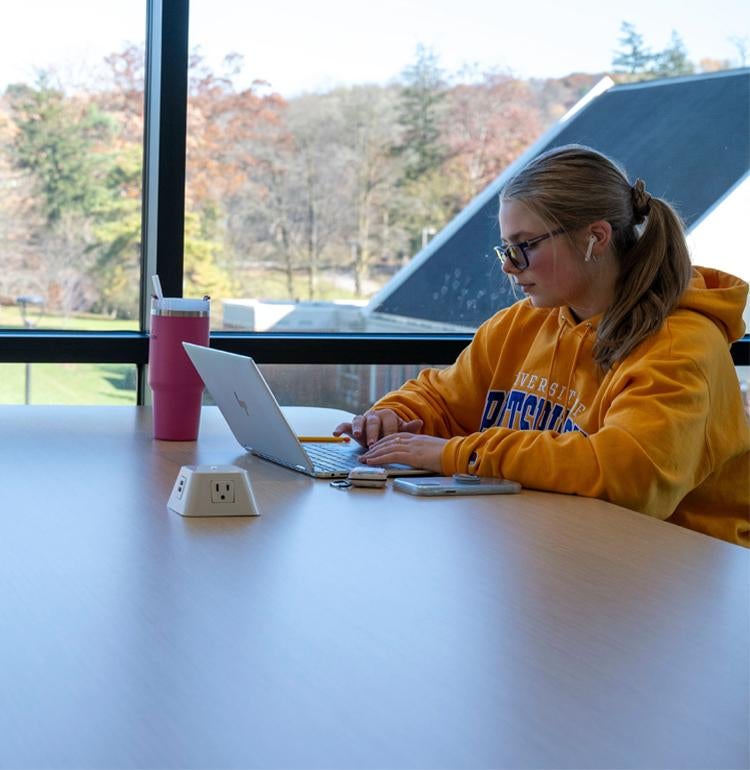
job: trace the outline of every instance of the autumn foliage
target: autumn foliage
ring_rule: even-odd
[[[216,72],[196,54],[192,57],[189,84],[185,242],[185,291],[189,294],[314,298],[336,294],[365,297],[380,286],[534,140],[597,81],[598,75],[579,75],[556,81],[525,81],[500,72],[446,76],[432,53],[419,49],[416,61],[397,82],[383,85],[360,85],[284,99],[261,81],[244,84],[242,57],[230,55]],[[143,111],[143,50],[132,47],[107,57],[85,88],[60,83],[54,72],[41,73],[34,84],[14,84],[0,98],[0,262],[0,298],[33,292],[45,296],[49,307],[67,313],[89,311],[131,319],[137,312],[140,260]]]

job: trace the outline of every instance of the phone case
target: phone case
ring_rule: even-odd
[[[433,477],[399,478],[394,479],[393,485],[394,489],[409,494],[420,496],[448,496],[471,495],[504,494],[511,494],[520,492],[522,486],[517,482],[503,479],[484,477],[473,477],[461,474],[454,477]]]

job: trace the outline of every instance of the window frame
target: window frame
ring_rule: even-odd
[[[0,363],[125,363],[137,365],[137,404],[148,402],[146,375],[151,288],[150,275],[159,274],[165,294],[182,297],[185,205],[186,141],[187,124],[189,0],[147,0],[144,112],[142,230],[139,332],[72,332],[33,330],[0,330]],[[473,337],[469,334],[350,334],[211,332],[211,347],[252,356],[260,364],[450,364]],[[750,334],[731,346],[735,366],[750,366]]]

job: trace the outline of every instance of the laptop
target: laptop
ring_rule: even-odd
[[[227,422],[233,434],[242,447],[254,455],[299,472],[318,478],[345,478],[353,468],[359,464],[359,456],[365,449],[355,440],[344,443],[301,443],[280,408],[275,397],[252,358],[190,343],[182,342],[186,352]],[[429,471],[400,464],[385,465],[389,476],[429,475]]]

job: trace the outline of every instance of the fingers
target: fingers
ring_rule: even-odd
[[[399,432],[404,432],[419,433],[424,425],[424,421],[421,419],[413,419],[415,420],[406,421],[400,420],[400,425]]]
[[[382,415],[377,412],[368,412],[365,416],[365,445],[369,447],[379,439],[381,435],[381,430],[383,426]]]
[[[400,423],[402,422],[396,414],[390,410],[383,410],[378,413],[380,418],[381,426],[381,434],[377,438],[389,436],[400,431]]]
[[[367,464],[379,465],[397,462],[404,463],[408,463],[411,458],[409,448],[398,435],[391,435],[380,440],[368,448],[366,452],[360,456],[360,460]]]
[[[332,433],[337,436],[343,433],[350,435],[361,444],[366,447],[370,447],[382,438],[398,433],[419,433],[425,423],[420,419],[406,421],[402,420],[396,413],[389,409],[382,410],[371,410],[362,415],[353,416],[351,423],[345,422],[338,425]]]
[[[339,435],[346,432],[362,445],[366,447],[371,443],[374,443],[380,436],[380,419],[377,412],[368,412],[363,415],[357,415],[352,419],[351,423],[341,423],[334,431],[334,435]]]
[[[441,455],[447,439],[427,435],[403,432],[383,437],[359,457],[364,464],[381,465],[392,463],[402,463],[438,472],[441,471]]]
[[[360,443],[364,445],[361,439],[362,433],[362,427],[363,416],[360,415],[353,418],[352,422],[343,422],[336,426],[332,433],[333,436],[340,436],[344,434],[352,437]]]

